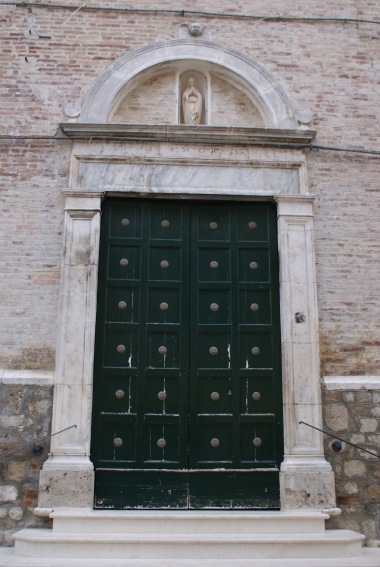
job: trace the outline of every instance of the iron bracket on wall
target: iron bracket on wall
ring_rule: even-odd
[[[361,447],[360,446],[350,442],[345,439],[332,434],[324,430],[307,423],[303,421],[299,421],[299,424],[302,424],[321,432],[329,436],[334,439],[338,440],[339,442],[343,442],[358,449],[362,451],[370,454],[380,460],[380,456],[375,453]],[[338,452],[340,451],[342,447],[336,444],[333,448],[334,452]]]
[[[15,454],[20,452],[29,447],[32,447],[32,451],[34,455],[39,456],[43,453],[44,447],[39,444],[48,440],[54,436],[73,428],[77,428],[77,425],[73,425],[64,429],[37,440],[35,443],[29,443],[18,448],[4,456],[1,456],[0,459],[2,461],[8,459]]]

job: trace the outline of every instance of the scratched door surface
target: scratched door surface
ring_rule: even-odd
[[[95,506],[100,508],[279,508],[279,465],[282,459],[282,431],[277,247],[275,210],[271,204],[193,203],[109,199],[103,207],[95,358],[92,457],[96,469]]]

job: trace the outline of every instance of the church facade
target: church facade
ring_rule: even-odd
[[[2,385],[2,477],[0,487],[3,546],[28,539],[17,531],[30,526],[44,530],[61,514],[104,513],[119,510],[198,511],[303,514],[321,514],[328,528],[362,533],[369,548],[380,546],[379,399],[378,198],[379,134],[376,129],[377,75],[380,25],[372,1],[326,2],[303,11],[273,0],[253,9],[247,1],[206,10],[195,1],[188,12],[172,4],[126,6],[124,2],[86,6],[8,3],[0,6],[6,30],[4,108],[2,147],[3,252],[1,381]]]

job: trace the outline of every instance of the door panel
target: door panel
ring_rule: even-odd
[[[92,455],[96,471],[95,506],[100,507],[206,508],[279,507],[278,473],[282,455],[282,431],[278,284],[275,209],[269,204],[217,204],[114,200],[104,203],[99,276],[99,288],[95,359]]]

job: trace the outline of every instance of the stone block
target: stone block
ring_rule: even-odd
[[[12,520],[16,521],[20,521],[23,517],[24,513],[22,508],[20,507],[11,507],[9,511],[9,516]]]
[[[372,418],[361,418],[360,421],[360,431],[363,433],[375,432],[378,428],[378,422],[376,419]]]
[[[348,478],[356,477],[360,478],[361,477],[365,477],[367,472],[367,468],[366,464],[361,461],[357,460],[350,460],[344,463],[344,473]]]
[[[360,491],[359,490],[357,483],[353,482],[346,482],[344,485],[344,492],[347,494],[356,494]]]
[[[51,508],[72,506],[77,507],[93,507],[94,475],[93,471],[79,470],[70,471],[54,470],[40,471],[40,480],[38,506],[40,508]]]
[[[364,390],[359,390],[356,394],[356,398],[357,402],[362,403],[370,403],[372,400],[372,393],[368,391],[363,389]]]
[[[370,411],[368,405],[365,405],[355,404],[351,406],[351,411],[356,415],[365,416],[369,415]]]
[[[342,404],[335,403],[331,403],[326,405],[325,410],[325,420],[328,427],[334,431],[343,431],[348,429],[349,417],[348,411],[346,407]]]
[[[377,445],[375,446],[380,447],[380,435],[368,435],[367,439],[368,443],[370,443],[373,445]]]
[[[354,433],[356,434],[351,435],[350,440],[352,443],[357,444],[364,444],[365,442],[365,436],[360,434]]]
[[[29,463],[22,461],[10,461],[8,464],[8,479],[13,482],[22,482],[26,475],[29,465]]]
[[[343,401],[348,402],[354,402],[355,400],[355,396],[354,392],[343,392],[342,395]]]
[[[288,471],[280,473],[280,479],[281,493],[283,500],[280,507],[287,509],[307,508],[309,509],[336,508],[335,494],[334,475],[332,472],[304,472],[300,470],[298,471]]]
[[[376,484],[374,483],[370,483],[372,484],[367,484],[365,487],[365,498],[368,500],[372,501],[377,500],[375,501],[380,501],[380,483]]]
[[[18,491],[16,487],[12,485],[2,485],[4,486],[0,486],[0,502],[13,502],[17,500],[18,495]]]

